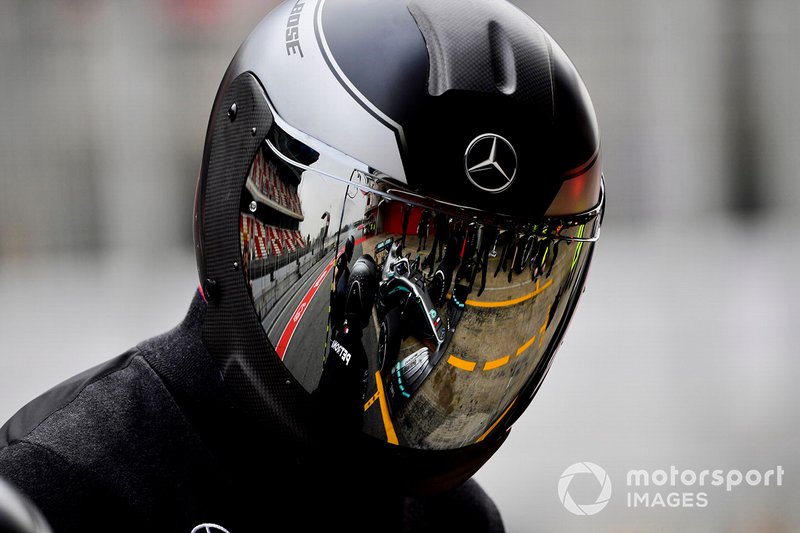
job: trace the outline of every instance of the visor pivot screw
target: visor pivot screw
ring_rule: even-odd
[[[217,296],[217,285],[216,281],[208,277],[203,284],[203,292],[206,298],[210,302],[216,300]]]
[[[256,136],[257,130],[256,126],[251,129],[251,136]]]
[[[233,267],[234,271],[238,270],[239,268],[239,263],[240,262],[237,261],[233,262]]]
[[[235,121],[237,114],[237,104],[233,103],[226,114],[231,122]]]
[[[255,200],[251,201],[249,205],[249,209],[251,213],[255,213],[257,209],[257,204]]]

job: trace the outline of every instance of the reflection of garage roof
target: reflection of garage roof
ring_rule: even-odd
[[[256,201],[269,207],[277,211],[300,221],[304,221],[304,215],[303,215],[292,210],[287,207],[282,205],[263,194],[255,185],[251,180],[247,180],[246,187]]]

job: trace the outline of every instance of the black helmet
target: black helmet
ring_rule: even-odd
[[[271,11],[242,45],[224,77],[213,108],[195,202],[195,238],[199,276],[209,305],[203,337],[239,405],[253,416],[280,427],[285,437],[303,443],[315,440],[312,394],[317,388],[337,325],[331,322],[331,302],[339,301],[333,276],[350,275],[350,242],[356,262],[374,257],[378,281],[372,307],[355,326],[364,329],[358,348],[368,355],[368,384],[355,439],[367,460],[383,465],[402,486],[447,486],[470,477],[502,443],[513,421],[525,410],[543,380],[582,292],[605,206],[598,129],[591,101],[577,70],[554,40],[526,14],[505,0],[289,0]]]
[[[367,253],[357,259],[351,270],[347,288],[347,295],[345,305],[345,316],[350,327],[363,329],[367,327],[371,318],[379,281],[379,273],[374,259]]]
[[[355,236],[351,234],[348,237],[345,243],[345,256],[349,262],[351,260],[354,252],[355,242]]]

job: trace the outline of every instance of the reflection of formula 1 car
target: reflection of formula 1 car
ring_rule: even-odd
[[[446,325],[436,309],[428,293],[422,273],[418,268],[418,261],[410,261],[409,256],[402,256],[402,243],[398,241],[390,245],[384,262],[375,306],[380,325],[378,344],[378,367],[384,372],[389,369],[387,394],[398,399],[402,396],[408,398],[422,383],[443,354],[446,336]],[[424,346],[409,356],[398,362],[401,341],[412,336]],[[386,250],[386,241],[378,245],[382,249],[375,252]]]

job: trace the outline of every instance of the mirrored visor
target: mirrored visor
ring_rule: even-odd
[[[240,221],[241,260],[254,306],[269,340],[298,382],[310,393],[320,420],[335,431],[359,431],[393,444],[422,449],[453,449],[480,441],[497,430],[525,387],[542,376],[541,367],[548,364],[579,295],[602,218],[603,200],[590,212],[564,218],[525,221],[465,208],[416,195],[384,175],[331,150],[316,150],[275,126],[256,154],[242,193]]]

